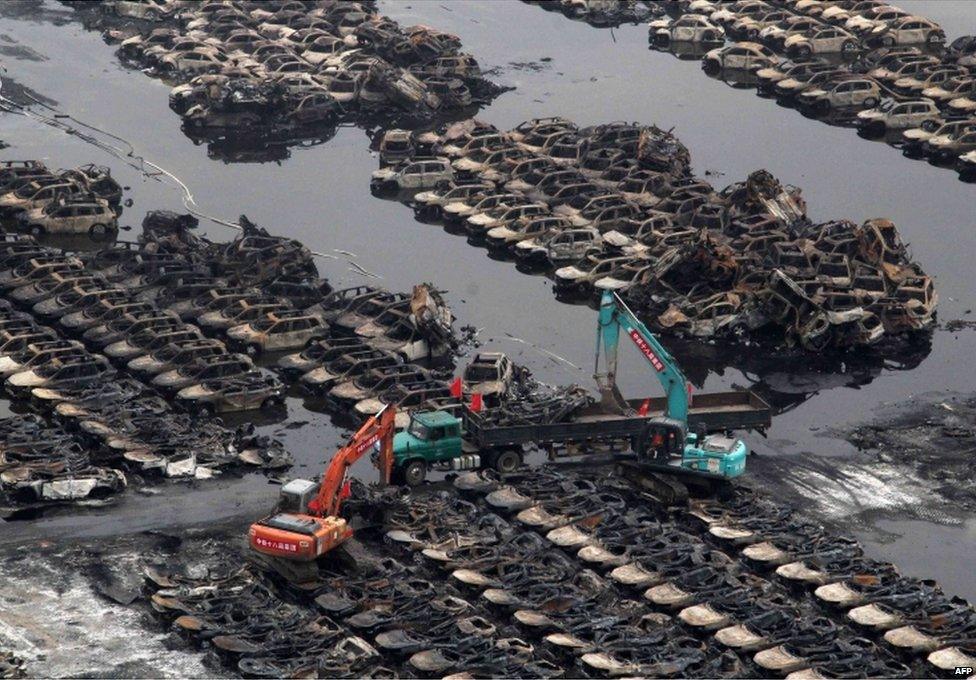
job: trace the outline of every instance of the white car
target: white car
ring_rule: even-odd
[[[647,263],[646,259],[621,268],[611,275],[600,278],[593,285],[599,291],[613,291],[619,293],[624,293],[634,286],[646,283],[653,275],[653,266]]]
[[[904,142],[904,148],[907,152],[916,151],[925,153],[928,149],[929,142],[941,138],[950,138],[961,133],[976,129],[976,119],[965,119],[945,122],[940,125],[933,122],[919,127],[906,130],[902,135]]]
[[[702,67],[707,73],[716,74],[724,70],[735,70],[754,71],[774,65],[780,58],[767,47],[758,43],[750,42],[739,42],[734,44],[712,50],[705,55],[702,62]]]
[[[946,41],[945,31],[936,23],[924,17],[908,16],[897,19],[889,24],[874,27],[866,37],[870,43],[884,46],[918,44],[923,43],[930,45],[943,45]]]
[[[878,107],[859,112],[856,121],[858,128],[868,132],[881,132],[891,130],[903,130],[920,126],[927,121],[940,119],[940,111],[931,100],[923,99],[900,102],[890,99],[885,99]]]
[[[783,45],[788,54],[798,56],[808,56],[812,54],[839,53],[852,56],[859,48],[859,43],[856,37],[850,33],[840,28],[832,26],[827,26],[807,33],[787,37]]]
[[[948,113],[951,115],[971,115],[976,113],[976,95],[956,98],[951,100],[948,105]]]
[[[705,15],[691,14],[686,14],[674,20],[666,19],[655,20],[649,23],[649,39],[660,44],[672,42],[721,43],[725,40],[725,29],[713,23]]]
[[[844,23],[844,28],[858,34],[865,34],[877,28],[886,26],[891,22],[903,17],[910,16],[907,12],[898,8],[887,6],[889,7],[879,7],[873,10],[868,10],[857,15],[851,17]]]
[[[413,160],[397,168],[383,168],[372,172],[371,184],[374,189],[393,188],[404,190],[417,190],[434,188],[441,184],[452,181],[454,177],[454,171],[447,159],[443,158],[425,158]]]
[[[881,99],[881,90],[877,83],[870,79],[857,77],[848,79],[822,87],[815,87],[801,92],[797,97],[798,104],[820,111],[827,111],[835,109],[866,108],[876,107]]]

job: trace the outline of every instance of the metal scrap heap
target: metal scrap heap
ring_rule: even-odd
[[[170,95],[170,107],[184,118],[184,131],[193,138],[254,141],[255,135],[296,140],[321,137],[321,129],[368,118],[423,120],[486,102],[502,91],[484,77],[475,58],[461,51],[460,38],[426,26],[404,26],[378,13],[373,2],[330,2],[322,0],[267,3],[194,3],[170,0],[158,4],[151,17],[139,8],[108,2],[102,4],[101,22],[113,25],[130,18],[143,20],[106,31],[106,38],[120,41],[119,54],[123,60],[168,81],[177,83]]]
[[[869,346],[890,338],[909,339],[934,327],[937,298],[931,278],[912,260],[892,221],[871,218],[859,226],[847,220],[811,222],[800,189],[784,185],[764,169],[720,190],[692,173],[689,152],[671,132],[636,123],[615,123],[581,128],[563,117],[531,120],[505,132],[476,119],[409,137],[406,153],[383,156],[388,165],[372,174],[374,193],[397,191],[397,198],[412,205],[423,221],[439,220],[471,241],[519,261],[527,269],[550,271],[558,298],[589,297],[610,289],[617,292],[657,330],[681,336],[754,340],[780,347],[799,347],[811,351]],[[401,130],[389,134],[401,143]]]

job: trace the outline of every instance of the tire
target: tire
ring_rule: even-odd
[[[945,40],[944,36],[937,31],[931,31],[926,37],[926,44],[931,45],[938,45],[943,44]]]
[[[146,21],[152,21],[154,22],[159,20],[159,16],[157,11],[152,9],[146,10],[145,17],[144,17]]]
[[[878,101],[875,97],[866,98],[862,103],[865,108],[870,109],[874,108],[878,105]]]
[[[417,486],[422,483],[426,479],[427,466],[425,461],[421,459],[415,459],[406,463],[401,470],[401,475],[405,484],[409,486]]]
[[[261,355],[261,350],[260,346],[254,343],[248,343],[245,347],[245,353],[252,359],[257,357]]]
[[[261,405],[261,409],[267,411],[274,410],[282,405],[282,401],[280,397],[272,396],[267,398],[263,401]]]
[[[197,406],[196,411],[198,417],[203,418],[213,418],[217,412],[215,408],[212,404],[204,403]]]
[[[46,231],[42,225],[38,224],[31,224],[28,228],[28,233],[35,237],[42,236]]]
[[[702,62],[702,69],[707,75],[714,76],[719,74],[721,70],[721,65],[717,60],[713,59],[707,59]]]
[[[811,47],[807,45],[800,45],[795,49],[795,53],[797,57],[805,58],[810,57],[812,53]]]
[[[849,56],[853,54],[857,51],[857,44],[852,40],[846,40],[841,47],[841,53]]]
[[[522,465],[522,456],[517,450],[509,449],[499,453],[494,457],[493,464],[494,469],[500,473],[505,474],[509,474],[514,472]]]
[[[96,223],[91,226],[89,230],[89,236],[94,240],[100,240],[104,239],[107,235],[108,231],[107,225],[100,223]]]
[[[881,39],[881,45],[884,47],[890,47],[894,46],[895,42],[893,37],[889,36],[886,36]]]

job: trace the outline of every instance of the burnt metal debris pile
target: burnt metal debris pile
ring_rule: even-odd
[[[936,165],[955,168],[964,180],[976,178],[976,39],[966,34],[946,45],[946,33],[938,23],[877,0],[837,4],[789,2],[785,0],[738,0],[728,3],[701,0],[666,4],[668,15],[648,22],[651,48],[669,52],[682,59],[699,59],[705,72],[738,88],[753,87],[762,95],[832,125],[856,127],[862,136],[883,139],[909,157],[925,159]],[[574,0],[539,4],[598,26],[636,20],[627,17],[631,3],[599,0]]]
[[[582,471],[546,468],[500,478],[492,473],[465,473],[454,481],[455,490],[396,497],[355,488],[350,504],[370,509],[374,530],[361,530],[349,553],[356,565],[340,560],[321,565],[318,581],[297,588],[253,567],[230,567],[223,547],[211,561],[179,568],[170,557],[146,569],[150,605],[173,630],[211,652],[215,661],[248,677],[311,675],[325,676],[488,677],[527,675],[542,677],[745,677],[797,675],[791,677],[939,677],[949,668],[972,663],[971,633],[976,617],[967,601],[947,596],[933,582],[901,576],[891,564],[866,559],[856,541],[833,535],[743,488],[728,502],[694,501],[686,510],[666,511],[637,494],[627,483],[597,467]]]
[[[103,2],[101,21],[116,25],[120,16],[144,20],[105,32],[107,38],[121,41],[119,52],[123,60],[166,80],[179,82],[170,95],[170,107],[183,117],[185,133],[193,139],[242,143],[295,142],[332,137],[337,123],[399,120],[424,121],[477,107],[502,91],[485,78],[476,59],[461,50],[460,38],[425,26],[402,26],[377,12],[373,2],[335,2],[328,0],[194,3],[177,0],[158,4],[151,17],[127,3]]]
[[[435,131],[409,135],[405,146],[394,144],[395,154],[380,146],[381,161],[391,164],[373,173],[372,186],[375,193],[391,193],[412,206],[422,221],[437,221],[521,265],[551,272],[557,297],[580,299],[611,289],[625,297],[658,331],[698,338],[761,339],[813,351],[866,346],[928,332],[934,325],[937,299],[932,280],[913,262],[892,221],[876,218],[857,225],[844,219],[816,224],[808,219],[799,188],[782,185],[766,171],[760,171],[719,191],[691,173],[689,152],[674,135],[651,125],[617,123],[581,128],[561,117],[528,121],[507,132],[471,119]],[[400,130],[387,135],[402,143]]]

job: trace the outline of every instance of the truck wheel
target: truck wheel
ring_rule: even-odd
[[[97,223],[90,226],[89,233],[90,237],[94,240],[102,240],[107,234],[108,230],[106,224]]]
[[[409,486],[416,486],[422,483],[425,479],[427,470],[427,466],[425,461],[419,459],[415,459],[407,463],[402,470],[403,481]]]
[[[507,450],[499,453],[494,459],[493,466],[496,471],[505,474],[511,473],[517,470],[520,466],[522,462],[522,458],[519,452],[514,450]]]

